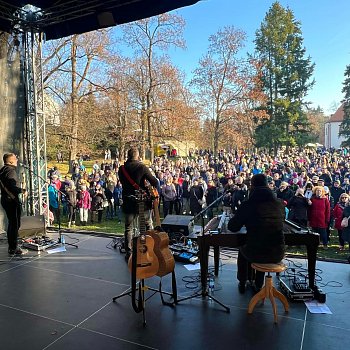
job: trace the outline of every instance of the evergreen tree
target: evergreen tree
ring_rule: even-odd
[[[349,64],[346,68],[345,73],[345,79],[343,83],[343,87],[342,91],[345,95],[345,96],[342,102],[343,104],[344,118],[341,124],[340,125],[339,132],[339,136],[343,136],[346,140],[342,142],[342,147],[349,147],[350,145],[350,66]]]
[[[268,95],[267,112],[270,118],[256,128],[256,142],[258,147],[270,146],[276,149],[282,145],[293,146],[300,142],[307,143],[307,137],[304,137],[310,129],[304,108],[307,103],[303,101],[314,81],[310,81],[314,68],[310,58],[305,58],[305,49],[303,45],[303,39],[300,27],[300,22],[296,21],[291,10],[284,8],[276,1],[270,9],[256,34],[255,44],[257,54],[262,64],[262,80],[264,91]]]

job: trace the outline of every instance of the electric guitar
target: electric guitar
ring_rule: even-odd
[[[139,226],[140,234],[137,238],[136,255],[136,279],[144,279],[149,278],[156,275],[158,271],[159,267],[158,259],[153,250],[154,248],[154,240],[146,231],[145,225],[144,208],[144,194],[139,191],[138,205],[139,211]],[[131,273],[133,269],[133,262],[134,258],[132,253],[128,261],[128,266]],[[132,252],[135,251],[133,247]]]
[[[149,235],[153,238],[155,243],[154,247],[154,251],[158,259],[159,263],[159,268],[157,274],[157,276],[161,277],[166,275],[174,270],[175,266],[175,261],[173,256],[169,248],[169,238],[167,233],[161,231],[161,227],[159,211],[158,204],[159,206],[159,196],[157,190],[154,188],[149,189],[149,190],[153,199],[153,206],[155,222],[155,230],[148,230],[147,233]]]

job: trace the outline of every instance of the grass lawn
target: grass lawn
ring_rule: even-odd
[[[68,174],[69,168],[68,160],[62,163],[58,163],[53,161],[49,161],[47,165],[48,170],[55,166],[56,166],[59,171],[61,175],[62,176],[66,176],[64,175]],[[83,162],[83,164],[86,168],[87,173],[93,172],[92,171],[92,167],[95,162],[97,160],[99,160],[98,161],[100,165],[103,160],[102,159],[96,159],[96,160],[86,161]]]

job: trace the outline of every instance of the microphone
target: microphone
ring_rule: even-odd
[[[25,164],[21,162],[17,163],[22,167],[27,168],[29,168],[28,165]]]

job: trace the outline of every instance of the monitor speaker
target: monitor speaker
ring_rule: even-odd
[[[193,220],[193,216],[179,215],[167,215],[164,219],[161,225],[162,228],[165,232],[170,233],[180,233],[186,236],[193,232],[194,225]]]

